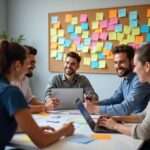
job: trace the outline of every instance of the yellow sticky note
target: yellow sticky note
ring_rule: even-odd
[[[125,40],[120,41],[120,44],[126,44],[124,45],[128,44],[128,43],[127,39],[123,39]]]
[[[82,52],[87,53],[88,53],[89,49],[89,47],[88,46],[84,46],[82,50]]]
[[[77,49],[76,43],[75,45],[73,42],[69,50],[72,51],[76,51]]]
[[[117,16],[117,10],[116,9],[112,9],[110,10],[109,11],[109,18],[116,18]]]
[[[104,42],[97,42],[96,45],[96,50],[97,52],[101,52],[103,50]]]
[[[97,21],[93,21],[92,24],[92,29],[98,29],[99,25],[99,22]]]
[[[64,37],[64,31],[65,30],[62,29],[58,30],[58,37]]]
[[[65,18],[66,23],[70,23],[72,19],[72,15],[71,14],[67,14],[66,13]]]
[[[117,33],[117,39],[118,41],[122,41],[124,37],[124,34],[122,33]]]
[[[82,34],[82,38],[88,38],[89,36],[89,31],[83,31]]]
[[[106,68],[106,61],[104,60],[100,60],[99,63],[99,68],[103,69]]]
[[[96,13],[96,21],[104,20],[103,19],[104,17],[104,13],[102,12],[98,12],[100,13]]]
[[[135,36],[133,35],[128,35],[127,38],[128,43],[134,43],[135,39]]]
[[[147,23],[149,27],[150,25],[150,18],[148,18],[148,23]]]
[[[51,49],[57,49],[58,45],[56,42],[52,42],[50,45]]]
[[[129,34],[131,31],[131,30],[130,26],[126,25],[124,27],[124,32],[125,34]]]
[[[57,51],[55,50],[51,50],[53,51],[50,51],[51,58],[56,58],[57,54]]]
[[[74,25],[78,24],[78,18],[76,17],[72,17],[72,19],[71,23]]]
[[[108,140],[112,139],[112,135],[110,134],[100,134],[94,133],[93,135],[92,133],[92,138],[96,139],[97,140]]]
[[[109,32],[109,40],[116,40],[117,39],[116,32]]]
[[[54,28],[56,29],[60,29],[60,22],[58,22],[54,24]]]
[[[63,45],[59,45],[58,48],[59,53],[60,52],[64,52],[64,46]]]
[[[26,143],[32,142],[31,141],[31,139],[26,135],[21,135],[19,140],[21,140],[21,142]]]
[[[52,36],[57,34],[57,30],[55,28],[51,28],[50,31],[50,35]]]
[[[83,31],[82,30],[81,26],[76,26],[75,29],[75,33],[79,34]]]
[[[144,39],[144,36],[143,35],[139,35],[135,37],[135,43],[139,44],[143,43]]]
[[[91,60],[90,62],[90,58],[88,57],[84,57],[83,59],[83,63],[84,65],[88,65],[89,67]]]
[[[138,27],[134,28],[132,28],[132,35],[139,35],[140,33],[140,28]]]
[[[53,35],[50,39],[51,42],[57,42],[58,38],[56,35],[54,37]]]
[[[150,17],[150,9],[147,9],[147,17]]]
[[[98,60],[98,56],[97,53],[93,53],[91,56],[91,61],[97,61]]]

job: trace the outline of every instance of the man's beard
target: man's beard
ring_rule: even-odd
[[[119,77],[123,77],[127,76],[131,71],[132,73],[132,69],[130,68],[120,68],[116,69],[117,74]],[[118,72],[118,70],[122,70],[122,72]]]
[[[75,74],[75,72],[71,69],[69,67],[69,70],[72,70],[68,72],[66,71],[67,69],[66,67],[64,71],[66,75],[71,76]]]
[[[26,76],[30,78],[34,75],[33,74],[32,72],[28,72],[27,74],[26,72]]]

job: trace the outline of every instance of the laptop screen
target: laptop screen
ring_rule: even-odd
[[[92,130],[95,128],[95,123],[90,115],[84,106],[81,100],[80,99],[76,99],[76,103],[77,107],[80,111],[83,116],[88,124]]]

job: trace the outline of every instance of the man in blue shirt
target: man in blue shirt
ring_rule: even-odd
[[[85,104],[85,106],[89,112],[94,113],[98,113],[112,115],[110,116],[117,115],[128,115],[133,113],[137,113],[143,111],[147,104],[150,97],[150,85],[148,84],[144,84],[139,82],[139,80],[137,76],[133,71],[133,65],[134,49],[130,46],[125,45],[121,45],[119,46],[118,46],[113,49],[114,59],[114,66],[118,75],[118,76],[123,78],[119,87],[114,93],[112,97],[108,98],[109,99],[101,100],[98,104],[100,105],[96,105],[87,100]]]

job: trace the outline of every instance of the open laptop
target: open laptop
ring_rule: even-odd
[[[81,101],[83,101],[83,88],[52,88],[52,96],[58,98],[60,101],[60,106],[56,109],[77,109],[76,105],[75,104],[75,100],[78,98],[80,98]]]
[[[96,125],[96,124],[86,109],[83,104],[81,100],[79,99],[81,98],[77,98],[75,102],[76,102],[77,107],[80,111],[87,123],[93,132],[100,133],[120,133],[114,130],[111,130],[104,127],[100,127]]]

